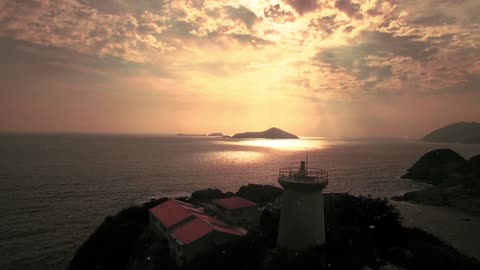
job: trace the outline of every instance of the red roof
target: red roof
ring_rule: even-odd
[[[170,228],[170,227],[191,216],[192,216],[192,212],[188,211],[183,205],[178,203],[178,201],[173,200],[169,200],[157,206],[150,209],[150,211],[166,228]]]
[[[169,200],[155,207],[150,209],[150,211],[167,229],[173,227],[174,225],[179,224],[177,228],[173,228],[172,234],[185,244],[188,244],[204,236],[214,230],[224,233],[241,236],[245,235],[246,231],[241,228],[234,227],[226,224],[224,222],[206,214],[200,209],[196,208],[192,205],[184,202],[173,200]],[[181,224],[178,223],[185,221]]]
[[[246,208],[258,206],[257,205],[256,203],[246,199],[236,196],[233,197],[227,198],[214,200],[215,203],[227,209],[231,209]]]
[[[184,225],[173,231],[173,234],[178,238],[184,243],[187,244],[192,242],[200,238],[205,235],[214,230],[214,228],[207,223],[198,218],[195,218],[195,219],[189,222]]]
[[[240,236],[244,236],[247,232],[243,228],[239,228],[228,225],[221,221],[213,217],[206,215],[195,215],[196,218],[178,228],[173,231],[173,234],[185,244],[188,244],[198,239],[215,230],[223,233]]]

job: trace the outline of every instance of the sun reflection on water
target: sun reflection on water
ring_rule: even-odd
[[[245,139],[239,140],[231,139],[213,142],[215,143],[236,146],[243,146],[245,150],[238,150],[216,151],[202,153],[198,153],[196,157],[198,161],[215,164],[245,164],[258,162],[265,158],[266,155],[269,155],[267,151],[260,149],[260,148],[284,151],[297,151],[316,150],[328,148],[330,146],[326,140],[316,138],[314,139]]]
[[[225,141],[221,143],[229,144],[246,146],[261,147],[289,151],[314,150],[324,149],[328,147],[328,146],[325,140],[317,139],[248,139],[246,140]]]
[[[249,163],[260,160],[264,157],[265,153],[254,151],[217,151],[215,152],[209,152],[200,154],[199,159],[212,163],[217,163],[215,164],[224,163],[234,163],[236,164]]]

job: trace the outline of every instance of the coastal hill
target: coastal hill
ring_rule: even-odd
[[[429,152],[422,156],[408,171],[402,178],[406,178],[429,183],[433,185],[433,187],[418,191],[408,192],[401,196],[394,196],[392,200],[407,201],[415,203],[439,206],[453,207],[476,214],[480,214],[480,155],[473,156],[468,161],[451,149],[438,149]]]
[[[359,269],[404,269],[414,270],[427,269],[480,269],[480,263],[473,258],[467,257],[427,232],[416,228],[408,228],[401,225],[399,211],[385,199],[376,199],[369,197],[357,197],[347,194],[325,194],[325,225],[327,241],[325,245],[297,252],[276,248],[280,209],[273,206],[278,204],[282,189],[273,186],[249,185],[240,188],[236,193],[210,189],[193,192],[190,197],[179,198],[195,205],[207,205],[215,199],[237,195],[258,203],[263,209],[259,224],[250,230],[245,237],[237,242],[215,248],[183,268],[176,267],[169,255],[168,242],[158,240],[149,225],[149,209],[165,201],[166,199],[151,201],[139,206],[130,207],[113,216],[106,219],[78,250],[67,269],[72,270],[106,269],[125,270],[182,269],[253,269],[273,270],[278,269]],[[391,263],[401,268],[391,268]],[[322,265],[323,260],[328,266]]]
[[[293,134],[287,132],[275,127],[273,127],[269,129],[264,131],[258,132],[252,132],[238,133],[232,136],[232,138],[254,138],[275,139],[299,139],[299,137]]]
[[[426,142],[435,142],[458,143],[469,143],[476,144],[480,143],[480,123],[472,122],[458,122],[433,131],[420,140]]]
[[[401,177],[404,178],[425,181],[431,184],[440,184],[451,175],[461,170],[466,165],[467,161],[462,156],[450,149],[436,149],[425,154],[408,169],[406,174]]]

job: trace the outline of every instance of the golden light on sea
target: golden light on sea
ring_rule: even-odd
[[[199,154],[196,158],[202,162],[219,164],[217,163],[223,163],[242,164],[254,162],[260,160],[264,157],[265,153],[260,152],[256,151],[218,151],[214,152],[211,152]]]
[[[259,147],[268,148],[287,151],[291,151],[314,150],[323,149],[327,147],[326,141],[318,139],[256,139],[250,139],[248,140],[241,140],[222,142],[221,143],[237,145]]]

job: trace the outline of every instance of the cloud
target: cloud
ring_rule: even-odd
[[[480,91],[478,78],[480,73],[480,65],[478,65],[480,50],[471,44],[472,40],[480,40],[480,35],[460,33],[451,33],[437,34],[427,37],[420,32],[414,35],[399,35],[393,32],[375,31],[363,31],[348,40],[348,44],[319,49],[312,59],[312,64],[324,73],[341,73],[351,76],[353,80],[361,83],[359,88],[372,91],[378,95],[383,95],[395,93],[399,94],[403,91],[409,91],[424,94],[465,91]]]
[[[4,38],[0,38],[0,58],[3,60],[0,65],[2,69],[1,75],[9,74],[19,79],[24,80],[27,73],[29,79],[35,76],[39,76],[37,79],[44,77],[51,77],[68,78],[74,80],[96,80],[101,81],[114,74],[122,76],[131,76],[140,73],[147,73],[157,77],[168,78],[174,78],[177,76],[173,69],[162,66],[141,63],[130,62],[118,57],[104,57],[100,58],[86,55],[68,49],[51,46],[47,47],[33,44],[28,42]],[[20,73],[15,69],[10,69],[13,64],[23,71]]]
[[[456,18],[455,17],[446,15],[442,13],[434,13],[432,14],[428,14],[416,17],[411,19],[410,23],[418,25],[427,26],[439,26],[443,25],[452,24],[456,22]]]
[[[350,40],[350,45],[345,45],[321,49],[317,53],[312,59],[314,65],[333,73],[344,72],[360,82],[363,88],[368,89],[372,89],[385,82],[392,79],[399,80],[403,80],[413,71],[404,68],[410,65],[405,64],[415,62],[425,65],[437,55],[438,51],[434,45],[426,41],[420,40],[418,36],[396,36],[392,33],[373,31],[363,31]]]
[[[260,46],[264,45],[268,45],[272,44],[272,42],[264,39],[259,38],[253,35],[247,34],[231,34],[230,36],[241,43],[247,43],[253,45]]]
[[[285,2],[293,8],[299,15],[303,15],[309,12],[315,11],[321,7],[317,0],[285,0]]]
[[[96,9],[101,13],[109,14],[113,14],[136,13],[146,11],[158,11],[163,9],[166,4],[164,0],[145,0],[141,1],[137,0],[100,0],[102,1],[94,0],[79,0],[79,2],[89,6]]]
[[[375,81],[375,82],[379,82],[389,78],[393,76],[392,70],[392,66],[390,65],[386,65],[380,66],[370,65],[366,59],[358,59],[358,60],[353,66],[354,70],[356,70],[356,75],[357,79],[362,80],[367,80],[373,77],[374,77]]]
[[[351,1],[352,0],[336,0],[335,3],[335,7],[339,10],[343,12],[350,17],[353,18],[361,20],[363,16],[361,13],[360,5]]]
[[[343,32],[348,33],[350,33],[356,28],[350,25],[348,26],[346,26],[343,30]]]
[[[337,21],[336,18],[336,14],[332,15],[326,16],[322,16],[317,18],[312,18],[308,26],[317,33],[319,33],[322,38],[326,38],[336,32],[338,28],[345,24],[345,23]]]
[[[269,18],[278,23],[292,22],[296,19],[293,13],[289,11],[285,10],[283,10],[279,3],[275,5],[270,5],[266,8],[264,10],[264,17]]]
[[[101,56],[112,56],[119,57],[133,61],[144,62],[156,54],[172,49],[164,41],[157,39],[155,35],[161,33],[167,29],[165,18],[160,15],[146,11],[134,14],[109,14],[97,13],[96,9],[71,0],[63,0],[55,3],[45,1],[41,2],[41,6],[28,4],[28,2],[8,2],[5,7],[6,15],[0,16],[0,21],[5,21],[0,26],[0,36],[9,36],[19,40],[23,40],[42,45],[64,47],[86,54]]]
[[[223,119],[226,127],[231,126],[231,119],[240,119],[245,128],[253,116],[259,124],[271,123],[273,114],[282,121],[286,119],[297,125],[295,114],[312,115],[308,122],[320,121],[317,115],[322,114],[336,127],[360,126],[380,115],[388,122],[394,111],[413,111],[424,108],[421,101],[410,110],[401,110],[419,97],[438,98],[443,95],[449,98],[431,114],[446,119],[445,107],[453,100],[467,100],[468,115],[478,116],[479,110],[474,103],[480,92],[480,37],[479,24],[480,2],[476,0],[427,0],[423,1],[339,0],[320,1],[294,0],[248,1],[224,0],[103,0],[24,0],[20,1],[0,1],[0,74],[0,109],[11,126],[27,122],[37,126],[48,125],[54,117],[58,121],[56,125],[78,122],[86,115],[108,115],[96,127],[127,124],[115,130],[174,132],[188,123],[198,123],[190,128],[206,129],[204,119]],[[61,119],[66,112],[75,114],[73,118]],[[46,111],[43,123],[37,120],[42,111]],[[462,118],[464,110],[458,109],[456,113]],[[374,121],[368,126],[383,126]],[[399,122],[406,123],[410,119],[406,117]],[[217,130],[219,122],[211,121]],[[171,126],[158,121],[171,121]],[[282,108],[272,114],[272,108]],[[28,115],[29,120],[16,115]],[[350,106],[357,101],[361,106]]]
[[[315,61],[328,64],[334,68],[342,67],[351,70],[355,61],[370,56],[375,56],[387,58],[396,57],[408,57],[420,61],[426,60],[431,57],[433,53],[429,43],[424,41],[420,40],[418,36],[396,36],[391,33],[376,31],[364,31],[351,40],[351,45],[348,45],[322,49],[318,52],[314,58]]]
[[[424,54],[430,58],[430,54],[424,52],[429,49],[430,44],[420,39],[420,36],[414,35],[397,36],[393,33],[377,31],[363,31],[355,38],[352,41],[358,49],[367,54],[382,56],[390,56],[388,55],[411,57],[420,60],[424,59],[420,56]]]
[[[237,20],[244,23],[248,28],[250,28],[254,25],[257,20],[257,18],[256,14],[249,9],[242,5],[241,5],[237,7],[233,6],[227,6],[224,8],[229,17],[233,20]]]
[[[351,80],[348,84],[349,89],[367,87],[401,88],[402,83],[415,81],[425,89],[436,88],[443,79],[448,77],[450,86],[461,80],[471,82],[467,75],[449,68],[449,76],[440,74],[434,67],[443,67],[448,63],[455,62],[455,69],[475,74],[479,67],[475,63],[478,58],[475,49],[480,39],[473,14],[480,9],[474,0],[460,2],[426,0],[419,4],[411,1],[369,1],[333,0],[326,4],[320,1],[292,0],[265,2],[248,1],[240,3],[232,1],[194,0],[173,1],[169,0],[153,1],[113,0],[100,1],[86,0],[59,0],[55,1],[5,1],[0,4],[0,36],[53,48],[64,49],[91,57],[102,59],[117,59],[143,65],[160,64],[184,57],[196,60],[204,55],[215,53],[226,55],[244,54],[248,53],[264,57],[266,53],[282,63],[306,62],[305,67],[315,66],[322,72],[316,73],[305,68],[305,74],[288,73],[289,81],[308,80],[312,90],[321,83],[308,77],[325,76],[333,79],[337,73],[344,73],[342,79]],[[205,72],[219,74],[243,72],[238,66],[223,68],[221,62],[206,61],[205,65],[196,62],[198,69],[205,68]],[[261,58],[267,63],[272,58]],[[215,63],[219,65],[219,69],[212,68]],[[334,81],[341,84],[342,80]]]

